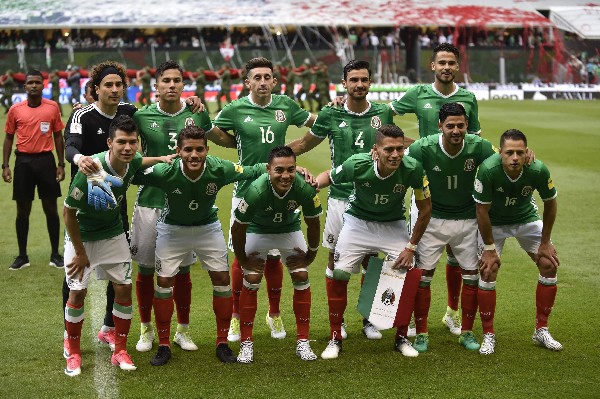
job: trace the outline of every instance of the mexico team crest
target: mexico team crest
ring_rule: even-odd
[[[275,117],[276,121],[281,123],[286,121],[286,117],[284,112],[281,110],[276,110],[275,113]]]
[[[392,306],[395,302],[395,294],[392,288],[387,288],[384,292],[381,297],[381,301],[383,305],[390,306]]]
[[[528,196],[532,194],[533,190],[534,189],[530,186],[525,186],[524,188],[523,186],[522,193],[521,191],[522,196]]]
[[[196,125],[195,124],[194,120],[192,119],[194,118],[189,117],[185,119],[185,127],[192,126]]]
[[[206,194],[209,195],[214,195],[217,193],[218,189],[216,184],[214,183],[209,183],[206,188]]]
[[[373,116],[371,119],[371,127],[374,129],[378,129],[380,128],[382,124],[381,119],[377,116]]]
[[[294,210],[299,207],[298,206],[297,202],[294,200],[289,200],[287,205],[287,209],[290,210]]]
[[[466,160],[465,159],[464,170],[468,172],[475,170],[475,164],[474,159],[470,158]]]
[[[405,190],[405,186],[401,184],[396,184],[393,189],[393,192],[398,194],[403,192]]]

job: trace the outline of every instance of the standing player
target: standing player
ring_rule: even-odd
[[[127,371],[136,369],[127,351],[126,344],[132,316],[131,287],[131,256],[123,228],[120,212],[116,207],[103,211],[97,211],[88,204],[88,182],[85,175],[80,172],[74,178],[65,201],[63,214],[67,235],[65,236],[66,280],[70,289],[69,297],[64,312],[70,351],[66,364],[65,373],[71,377],[81,374],[81,359],[80,340],[84,316],[84,302],[90,277],[95,268],[98,279],[111,279],[115,290],[115,299],[112,312],[115,326],[115,349],[111,359],[112,363]],[[127,116],[118,116],[111,124],[107,141],[109,150],[93,157],[101,163],[103,169],[118,177],[124,184],[112,188],[117,203],[122,201],[132,178],[137,170],[164,160],[159,158],[143,159],[137,152],[138,143],[137,128],[133,120]]]
[[[14,84],[14,80],[12,70],[8,69],[6,73],[3,78],[0,78],[0,84],[4,89],[2,96],[0,96],[0,103],[5,109],[5,113],[6,115],[13,104],[12,100]]]
[[[217,73],[217,78],[221,80],[220,90],[217,94],[216,99],[219,113],[222,109],[220,97],[225,96],[226,103],[231,103],[230,90],[231,92],[231,72],[229,64],[224,64],[222,69],[223,69],[221,73]]]
[[[393,123],[393,112],[386,104],[376,103],[371,103],[367,98],[371,82],[370,64],[365,61],[358,61],[352,60],[344,67],[342,84],[347,91],[347,98],[343,108],[335,107],[326,107],[320,112],[311,130],[300,139],[293,141],[289,145],[298,156],[314,148],[327,137],[331,151],[331,168],[335,169],[352,155],[359,153],[366,153],[371,151],[376,142],[377,129],[384,125]],[[334,255],[336,243],[343,224],[343,214],[353,189],[352,183],[334,185],[330,187],[327,208],[327,213],[323,237],[323,246],[329,249],[329,258],[326,270],[326,289],[329,298],[334,266]],[[370,323],[363,318],[363,332],[368,339],[381,339],[383,335]],[[341,331],[342,338],[346,339],[347,335],[344,322]],[[362,261],[363,268],[367,268],[369,256]]]
[[[480,245],[481,256],[479,289],[478,294],[480,316],[482,321],[484,336],[480,350],[480,354],[492,354],[495,350],[495,334],[493,324],[496,302],[496,293],[495,289],[502,251],[506,238],[515,237],[520,245],[537,265],[539,273],[536,295],[536,327],[532,338],[534,343],[555,351],[561,351],[563,346],[550,335],[547,325],[549,316],[554,305],[557,288],[557,270],[560,263],[556,250],[551,241],[551,235],[557,212],[557,192],[547,167],[539,160],[526,167],[527,139],[523,133],[516,129],[510,129],[502,134],[500,141],[500,154],[490,157],[478,169],[473,196],[477,204],[477,219],[482,241]],[[540,220],[532,195],[536,189],[544,202],[543,218]]]
[[[359,273],[360,263],[366,254],[384,252],[387,260],[395,261],[394,268],[411,269],[414,262],[414,253],[431,215],[431,204],[426,176],[420,163],[409,157],[404,157],[404,135],[401,129],[393,125],[385,125],[378,129],[375,149],[377,160],[373,160],[369,154],[357,154],[350,157],[341,165],[334,169],[321,173],[317,179],[320,188],[331,184],[354,183],[354,190],[344,214],[344,222],[335,249],[333,277],[328,297],[330,328],[330,341],[321,356],[324,360],[337,358],[342,348],[341,326],[347,303],[347,286],[352,273]],[[410,238],[406,230],[404,200],[407,187],[412,187],[415,194],[419,215]],[[406,337],[408,325],[399,327],[396,335],[395,350],[399,351],[405,356],[414,357],[418,355]]]
[[[67,123],[65,131],[65,138],[66,160],[72,163],[71,172],[71,183],[78,170],[87,175],[98,171],[98,167],[91,156],[107,150],[107,142],[109,129],[112,121],[117,117],[122,115],[131,116],[137,111],[136,107],[130,104],[120,104],[119,102],[127,88],[126,70],[122,64],[112,61],[105,61],[96,65],[91,69],[88,83],[91,87],[90,92],[93,101],[88,106],[74,110]],[[98,339],[114,350],[115,334],[112,312],[115,294],[112,284],[108,284],[106,291],[106,308],[104,322],[98,334]],[[126,198],[125,197],[120,206],[123,229],[128,240],[129,227]],[[66,304],[69,296],[69,288],[65,279],[63,283],[63,309]],[[65,358],[69,355],[68,343],[65,331]]]
[[[432,56],[431,69],[434,73],[435,79],[433,83],[414,86],[407,91],[404,96],[391,102],[390,107],[399,115],[410,113],[416,114],[418,120],[419,134],[421,138],[439,133],[438,126],[439,111],[443,104],[451,102],[458,102],[465,108],[468,122],[468,133],[480,135],[481,130],[478,118],[478,105],[474,94],[466,89],[461,88],[454,82],[459,69],[459,52],[457,48],[447,42],[434,47]],[[451,330],[455,332],[460,330],[461,317],[458,311],[459,298],[461,294],[462,277],[461,268],[448,245],[447,248],[448,262],[446,266],[446,277],[448,293],[447,310],[441,322]],[[417,211],[412,207],[411,216]]]
[[[139,102],[142,106],[146,105],[147,106],[151,105],[151,79],[152,79],[149,66],[147,66],[142,69],[136,72],[136,82],[142,86],[140,95]]]
[[[244,271],[244,284],[240,298],[241,346],[237,360],[241,363],[251,363],[253,359],[253,340],[252,331],[257,308],[257,294],[265,267],[265,260],[269,251],[273,248],[278,248],[285,260],[294,286],[293,307],[296,318],[297,334],[296,354],[304,361],[316,360],[316,356],[310,347],[309,338],[311,294],[307,268],[315,259],[319,244],[321,205],[316,190],[296,174],[296,158],[290,147],[278,146],[270,151],[267,167],[267,172],[251,184],[235,211],[235,220],[231,228],[232,241],[235,254]],[[301,230],[299,212],[301,206],[304,218],[307,227],[308,249]]]
[[[49,76],[49,82],[52,85],[51,90],[51,101],[54,101],[57,105],[62,117],[62,107],[60,101],[60,78],[57,69],[54,69]]]
[[[208,112],[208,106],[205,99],[205,88],[207,80],[206,81],[206,76],[204,72],[204,68],[200,67],[196,70],[197,75],[194,79],[196,87],[195,91],[195,95],[199,98],[202,103]]]
[[[175,153],[177,145],[177,136],[184,127],[192,125],[198,126],[207,131],[211,130],[212,126],[208,112],[193,113],[181,98],[183,87],[183,69],[174,61],[170,60],[163,63],[157,68],[155,89],[159,96],[159,101],[140,110],[133,115],[139,128],[144,156],[161,156]],[[135,349],[142,352],[151,350],[154,337],[154,332],[151,322],[151,318],[154,289],[156,231],[156,222],[164,206],[165,194],[160,188],[140,186],[132,220],[131,243],[132,258],[138,263],[138,272],[136,282],[136,292],[141,324],[141,335]],[[198,350],[193,342],[188,333],[192,286],[188,267],[196,261],[191,251],[180,267],[179,273],[175,276],[174,299],[177,308],[178,328],[173,341],[186,350]]]
[[[420,352],[427,352],[429,344],[427,321],[431,298],[430,286],[437,263],[446,245],[450,245],[452,252],[461,263],[463,284],[461,298],[462,319],[461,328],[451,330],[452,334],[461,335],[459,341],[468,350],[478,350],[479,346],[472,332],[473,325],[477,310],[477,283],[478,279],[477,236],[477,224],[471,187],[474,181],[477,168],[484,160],[496,152],[490,142],[475,135],[467,134],[468,126],[465,108],[457,103],[445,103],[440,108],[438,126],[442,134],[426,136],[410,145],[408,155],[421,163],[428,177],[432,203],[432,217],[417,249],[416,266],[423,271],[415,300],[414,312],[417,334],[413,347]]]
[[[235,139],[239,157],[238,165],[248,166],[267,161],[270,152],[274,147],[284,145],[287,128],[291,125],[312,127],[315,117],[301,108],[287,96],[271,94],[275,83],[272,62],[265,58],[260,57],[249,60],[245,67],[247,74],[245,83],[250,89],[251,94],[227,105],[214,121],[215,129],[209,133],[222,137],[218,142],[215,137],[214,141],[223,145],[227,139]],[[265,269],[265,277],[269,300],[269,311],[265,318],[273,338],[284,339],[286,334],[280,314],[280,302],[283,274],[283,269],[277,251],[273,251],[266,260]],[[232,264],[233,311],[230,330],[228,337],[229,341],[236,341],[240,340],[239,309],[239,296],[242,289],[242,271],[236,257]],[[231,224],[234,218],[233,213],[244,196],[251,182],[243,181],[236,184],[233,195]],[[234,137],[223,132],[233,130]]]
[[[202,262],[203,268],[207,270],[213,285],[213,308],[216,318],[217,333],[216,346],[216,355],[223,362],[235,362],[236,358],[227,344],[227,334],[231,317],[232,302],[229,269],[227,261],[227,250],[215,205],[216,195],[223,186],[243,179],[255,179],[265,172],[264,164],[244,168],[229,161],[207,155],[208,147],[205,132],[197,126],[187,126],[179,134],[177,140],[177,154],[181,158],[171,165],[161,164],[136,175],[133,183],[161,188],[166,194],[166,205],[157,224],[156,259],[157,283],[154,294],[153,305],[160,343],[156,355],[150,364],[157,366],[166,364],[171,356],[169,339],[170,335],[170,324],[173,311],[173,288],[175,277],[190,251],[194,251]]]
[[[65,178],[64,163],[64,145],[62,137],[63,124],[58,108],[55,103],[42,97],[43,77],[40,71],[32,70],[26,74],[25,89],[28,99],[11,107],[6,120],[5,129],[6,134],[3,149],[2,175],[4,182],[11,183],[13,179],[9,165],[9,160],[15,136],[17,136],[14,175],[13,198],[16,202],[17,214],[15,223],[19,254],[8,270],[19,270],[30,265],[27,253],[27,244],[29,229],[29,220],[36,186],[44,210],[51,247],[50,266],[63,267],[63,258],[58,252],[60,224],[57,208],[56,200],[61,194],[59,182]],[[57,167],[52,152],[55,147],[58,159]]]

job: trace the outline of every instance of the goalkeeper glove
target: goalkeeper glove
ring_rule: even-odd
[[[121,187],[123,183],[122,179],[107,173],[103,168],[99,160],[95,159],[94,161],[99,165],[100,169],[99,171],[88,176],[87,175],[88,191],[88,205],[92,206],[97,210],[101,210],[105,211],[117,207],[117,201],[111,189],[111,186],[117,187]]]

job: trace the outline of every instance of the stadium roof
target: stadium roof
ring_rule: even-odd
[[[0,27],[25,29],[82,28],[194,27],[310,25],[315,26],[454,26],[509,27],[538,26],[553,26],[552,22],[537,10],[548,10],[553,6],[570,6],[580,10],[594,8],[598,14],[599,6],[577,0],[496,0],[492,2],[471,0],[255,0],[112,0],[92,1],[70,0],[0,0]],[[568,30],[587,32],[585,28],[572,28]],[[596,23],[592,29],[597,29],[600,24]]]
[[[550,8],[550,19],[558,28],[576,33],[581,37],[587,39],[600,39],[600,4],[578,7],[567,6]]]

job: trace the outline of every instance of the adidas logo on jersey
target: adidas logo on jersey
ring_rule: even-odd
[[[431,109],[433,108],[430,103],[426,103],[428,104],[425,104],[423,108],[426,109]]]
[[[269,207],[264,210],[266,211],[272,211],[273,210],[272,207],[269,206]]]
[[[150,128],[157,128],[160,126],[155,122],[153,122],[150,126]]]
[[[178,194],[182,194],[182,192],[177,188],[171,193]]]
[[[249,116],[247,116],[244,120],[244,122],[251,122],[254,120]]]
[[[104,132],[100,127],[97,132],[97,134],[101,135],[105,133]]]
[[[437,172],[441,172],[441,168],[440,170],[439,166],[436,165],[432,170]]]
[[[501,187],[499,187],[496,191],[500,192],[504,192],[503,188]]]
[[[346,127],[348,126],[346,122],[344,121],[342,121],[339,125],[340,128]]]

